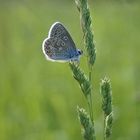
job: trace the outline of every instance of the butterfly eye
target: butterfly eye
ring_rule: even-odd
[[[78,49],[78,54],[81,55],[83,54],[83,51]]]

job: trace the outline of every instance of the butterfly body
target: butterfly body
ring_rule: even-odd
[[[70,35],[66,29],[61,23],[57,22],[51,26],[49,33],[48,38],[47,38],[43,41],[42,48],[43,52],[48,60],[53,61],[62,62],[79,61],[80,57],[80,56],[82,53],[82,51],[81,51],[75,47],[75,44]]]

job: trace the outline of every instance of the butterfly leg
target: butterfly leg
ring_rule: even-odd
[[[72,59],[71,58],[70,63],[75,65],[78,66],[79,66],[80,62],[79,59]]]

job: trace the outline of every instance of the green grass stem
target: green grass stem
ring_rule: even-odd
[[[75,0],[76,4],[80,14],[80,20],[83,33],[84,37],[84,44],[86,49],[87,57],[87,62],[89,74],[86,76],[83,71],[79,66],[72,62],[69,64],[71,69],[73,73],[73,77],[76,79],[79,84],[82,91],[87,101],[88,106],[89,110],[89,116],[88,113],[82,108],[77,107],[80,122],[83,127],[83,136],[85,140],[96,140],[94,125],[93,112],[93,103],[92,98],[93,90],[91,82],[92,84],[92,69],[95,62],[96,57],[96,53],[94,41],[93,37],[94,37],[92,29],[91,19],[90,12],[87,0]],[[111,88],[110,83],[108,79],[106,77],[101,83],[101,92],[103,100],[102,101],[102,108],[104,112],[104,140],[110,136],[111,134],[112,122],[113,118],[112,111],[112,107]]]

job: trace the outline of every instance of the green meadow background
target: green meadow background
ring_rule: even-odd
[[[0,140],[82,140],[81,131],[81,127],[77,115],[76,107],[78,106],[88,108],[84,97],[77,83],[73,78],[69,67],[67,63],[55,63],[47,61],[44,56],[41,49],[42,41],[47,37],[50,26],[55,22],[58,21],[62,22],[67,28],[76,44],[77,47],[85,51],[83,43],[83,36],[80,25],[79,18],[79,13],[73,0],[0,0]],[[97,140],[103,140],[103,113],[101,109],[101,98],[99,90],[101,77],[102,79],[105,75],[111,79],[112,87],[114,117],[113,132],[110,140],[140,140],[140,1],[120,0],[116,1],[106,0],[99,1],[95,0],[90,0],[89,4],[93,21],[94,32],[97,52],[97,57],[93,72],[93,88],[94,92],[93,96],[94,108],[94,116]],[[80,64],[83,70],[87,73],[86,54],[84,54],[81,58]]]

